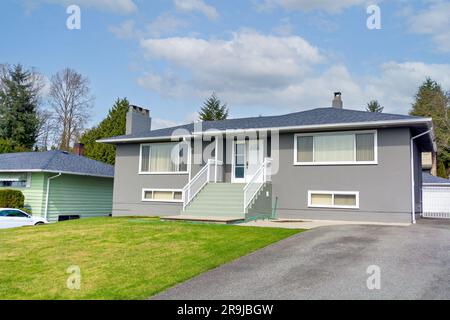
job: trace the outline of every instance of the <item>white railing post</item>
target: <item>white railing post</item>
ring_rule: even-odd
[[[211,162],[210,158],[207,163],[207,168],[208,166],[207,173],[207,181],[209,184],[210,180],[210,168],[211,164],[210,160]]]
[[[203,188],[204,186],[212,181],[211,176],[211,166],[216,163],[213,159],[209,159],[204,167],[199,171],[195,177],[191,179],[183,189],[183,210],[184,212],[187,206],[193,199]],[[214,180],[217,180],[217,173]]]
[[[218,169],[218,162],[216,159],[215,164],[215,177],[214,182],[217,183]]]

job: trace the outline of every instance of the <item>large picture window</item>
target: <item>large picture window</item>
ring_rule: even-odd
[[[140,173],[187,173],[187,167],[189,148],[187,144],[183,143],[154,143],[150,144],[145,144],[141,145]]]
[[[377,139],[376,131],[362,131],[360,132],[347,132],[331,133],[309,134],[299,134],[295,135],[295,146],[294,163],[298,165],[342,164],[377,164],[376,138]]]

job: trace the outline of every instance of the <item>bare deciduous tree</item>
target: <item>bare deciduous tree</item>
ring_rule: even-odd
[[[72,69],[66,68],[53,76],[51,80],[51,85],[49,95],[50,105],[54,112],[54,117],[56,134],[59,140],[57,143],[62,150],[69,150],[84,129],[89,119],[89,110],[91,109],[94,98],[90,95],[89,80]]]
[[[37,116],[39,121],[37,141],[36,146],[38,150],[47,151],[51,145],[52,139],[55,134],[55,127],[56,122],[53,118],[53,114],[50,110],[41,108],[37,112]]]

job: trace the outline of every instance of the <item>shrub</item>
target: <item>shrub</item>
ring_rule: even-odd
[[[6,190],[0,190],[0,208],[15,208],[20,209],[24,208],[24,204],[25,198],[23,194],[20,190],[4,189]]]

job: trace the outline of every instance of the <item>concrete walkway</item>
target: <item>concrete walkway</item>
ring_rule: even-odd
[[[266,227],[278,228],[299,229],[310,229],[327,226],[352,225],[368,225],[391,226],[410,226],[410,223],[392,223],[370,222],[348,221],[324,220],[293,220],[279,219],[277,220],[261,220],[249,222],[239,224],[237,225],[243,226]]]
[[[450,222],[442,220],[419,220],[418,224],[407,227],[370,225],[344,225],[323,227],[304,232],[289,238],[206,273],[160,294],[154,299],[250,299],[254,300],[273,299],[450,299]],[[368,270],[369,266],[377,266],[380,270],[380,290],[369,290],[367,286]]]

